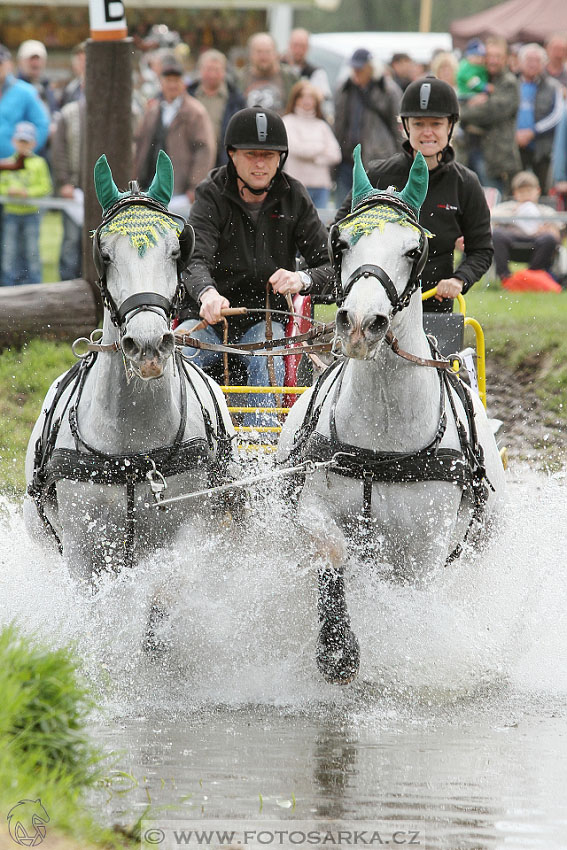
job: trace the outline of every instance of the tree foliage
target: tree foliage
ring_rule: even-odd
[[[313,9],[298,9],[295,14],[295,25],[305,27],[313,32],[358,31],[415,31],[419,30],[420,0],[342,0],[336,12]],[[449,30],[451,22],[456,19],[477,13],[499,4],[500,0],[432,0],[432,13],[431,30],[444,32]]]

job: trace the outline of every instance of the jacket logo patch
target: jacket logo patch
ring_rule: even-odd
[[[446,203],[444,204],[437,204],[437,208],[444,209],[450,211],[457,211],[459,207]]]

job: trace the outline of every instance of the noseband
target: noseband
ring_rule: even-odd
[[[172,213],[160,202],[140,192],[136,181],[132,181],[130,185],[131,195],[120,199],[106,211],[100,224],[94,233],[93,244],[93,257],[98,276],[98,285],[100,289],[104,306],[108,309],[112,323],[124,334],[127,322],[136,314],[143,311],[153,312],[164,316],[169,326],[173,317],[177,314],[184,296],[184,285],[181,279],[181,273],[185,270],[193,252],[195,240],[193,227],[182,216]],[[118,307],[108,289],[106,277],[106,262],[102,254],[101,239],[101,232],[120,212],[134,205],[144,207],[157,211],[181,226],[179,237],[180,254],[177,260],[178,283],[174,295],[171,300],[157,293],[143,292],[130,296]]]
[[[350,214],[332,226],[329,235],[329,255],[335,271],[335,298],[337,305],[341,306],[356,282],[362,278],[374,277],[381,283],[392,306],[394,315],[408,305],[412,296],[419,287],[421,275],[428,257],[428,242],[425,229],[419,224],[414,210],[395,195],[384,194],[359,203]],[[403,214],[420,233],[420,242],[416,249],[407,256],[413,257],[411,273],[403,292],[399,295],[391,278],[383,268],[374,264],[363,264],[355,269],[343,285],[342,280],[342,253],[350,247],[340,235],[340,228],[378,205],[385,206]]]

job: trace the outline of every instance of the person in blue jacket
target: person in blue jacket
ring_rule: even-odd
[[[13,138],[15,128],[18,123],[25,121],[32,123],[36,129],[36,139],[35,152],[43,148],[48,138],[49,126],[49,115],[34,87],[25,81],[17,79],[12,72],[11,53],[5,46],[0,44],[0,159],[8,158],[14,153]]]

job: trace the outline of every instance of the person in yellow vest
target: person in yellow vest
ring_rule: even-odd
[[[4,210],[2,234],[2,264],[0,284],[6,286],[41,282],[42,278],[39,245],[40,213],[38,208],[33,205],[18,203],[18,199],[36,198],[48,195],[52,192],[52,183],[46,159],[32,152],[37,142],[35,126],[30,122],[23,121],[16,125],[12,141],[15,151],[13,158],[24,157],[23,167],[17,170],[0,171],[0,195],[7,196],[10,200],[5,203]]]

